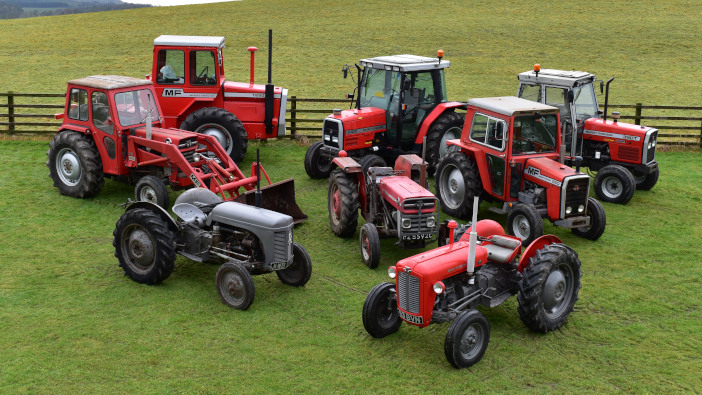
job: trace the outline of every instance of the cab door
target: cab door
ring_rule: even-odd
[[[91,130],[94,135],[95,141],[101,154],[101,158],[103,163],[103,171],[108,174],[119,174],[121,155],[121,145],[117,143],[115,130],[115,126],[113,113],[109,104],[109,99],[106,92],[98,90],[91,91],[90,110],[90,118]]]
[[[482,174],[487,174],[488,182],[483,178],[483,185],[489,184],[489,188],[485,188],[489,193],[501,198],[505,198],[507,175],[506,158],[506,135],[508,131],[506,121],[500,118],[478,112],[473,115],[469,140],[480,144],[484,153],[484,164],[478,163]]]

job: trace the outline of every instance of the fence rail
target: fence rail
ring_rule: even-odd
[[[642,124],[659,129],[659,144],[698,147],[702,148],[702,107],[661,105],[645,105],[639,103],[633,104],[608,104],[608,113],[619,110],[622,119],[638,125]],[[22,93],[8,92],[0,94],[0,135],[38,135],[55,133],[61,122],[54,119],[54,114],[63,110],[65,94],[39,93]],[[287,129],[289,138],[321,138],[322,120],[336,108],[351,108],[353,101],[346,99],[299,98],[292,95],[288,100]]]

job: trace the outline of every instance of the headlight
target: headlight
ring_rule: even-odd
[[[432,217],[427,218],[427,227],[430,228],[434,228],[436,223],[435,224],[435,219],[432,215]]]
[[[579,205],[578,208],[578,213],[583,213],[585,210],[585,206],[583,205]]]
[[[652,142],[652,146],[655,147],[656,145],[656,140],[655,138]]]
[[[433,284],[433,288],[434,292],[438,295],[443,293],[445,290],[445,285],[440,281],[437,282]]]
[[[331,139],[330,135],[324,135],[324,140],[326,141],[330,141],[330,137]]]
[[[565,211],[567,215],[571,214],[572,212],[572,207],[568,206]]]
[[[396,268],[394,266],[390,266],[388,269],[388,276],[393,279],[396,277]]]
[[[411,226],[411,220],[408,218],[402,218],[401,222],[402,228],[407,229],[409,229]]]
[[[653,147],[652,142],[649,142],[648,145],[648,149],[651,149]]]
[[[338,143],[338,136],[337,138],[336,136],[332,138],[332,142],[334,143]]]
[[[199,162],[201,158],[200,154],[198,153],[194,153],[193,156],[193,162]]]

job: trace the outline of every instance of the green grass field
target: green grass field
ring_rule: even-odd
[[[546,335],[532,333],[520,322],[514,297],[495,309],[482,309],[491,323],[491,341],[484,359],[469,370],[453,370],[444,358],[443,344],[448,324],[420,329],[404,325],[397,334],[381,340],[372,339],[362,327],[361,310],[367,291],[386,279],[386,267],[417,251],[403,251],[384,240],[380,268],[371,271],[362,264],[356,239],[337,239],[329,229],[326,205],[327,182],[308,179],[302,165],[306,146],[289,140],[250,144],[244,168],[255,158],[255,148],[261,148],[262,162],[275,181],[294,176],[298,203],[311,219],[295,229],[295,238],[309,250],[314,266],[311,282],[299,289],[282,285],[275,275],[255,276],[256,301],[245,313],[222,305],[213,282],[218,267],[179,258],[173,275],[159,286],[143,286],[126,278],[113,255],[112,231],[134,187],[108,180],[97,198],[84,200],[60,196],[47,176],[46,157],[47,141],[0,141],[0,191],[0,393],[343,392],[618,392],[657,393],[702,391],[702,318],[700,298],[702,287],[702,163],[699,152],[659,152],[661,180],[650,192],[638,192],[627,206],[604,204],[608,222],[604,237],[593,243],[546,224],[545,232],[556,234],[577,251],[583,264],[582,291],[569,322],[560,330]],[[161,34],[216,35],[226,36],[225,62],[229,80],[248,80],[248,45],[258,45],[257,82],[265,82],[267,29],[274,28],[274,82],[300,97],[338,98],[353,88],[350,80],[342,80],[341,67],[363,58],[398,52],[431,56],[441,47],[452,64],[446,77],[451,100],[516,93],[516,74],[538,62],[549,68],[586,70],[604,78],[614,76],[612,102],[700,106],[702,6],[694,1],[587,2],[483,1],[369,1],[357,3],[247,0],[237,2],[0,21],[0,71],[0,92],[63,92],[67,80],[95,74],[142,76],[150,72],[153,39]],[[505,223],[483,205],[479,215]]]

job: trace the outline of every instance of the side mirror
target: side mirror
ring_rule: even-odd
[[[346,65],[342,68],[343,76],[343,77],[345,80],[348,76],[348,73],[349,67],[350,66]]]
[[[602,80],[600,80],[600,88],[601,94],[604,93],[604,81]]]
[[[572,90],[568,90],[567,97],[567,101],[568,103],[572,103],[574,100],[574,94]]]
[[[403,85],[403,90],[408,91],[411,87],[411,80],[407,79],[405,79]]]

